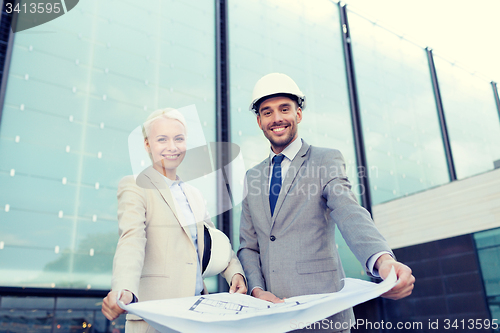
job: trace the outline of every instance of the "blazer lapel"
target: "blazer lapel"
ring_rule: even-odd
[[[200,207],[204,207],[205,205],[199,202],[193,194],[190,187],[185,183],[183,184],[187,185],[183,187],[184,194],[185,194],[190,207],[193,213],[195,219],[197,231],[198,254],[200,261],[203,257],[204,247],[204,217],[205,211],[200,210]],[[186,225],[185,230],[188,232],[190,232]]]
[[[301,167],[305,163],[306,157],[307,152],[310,146],[304,141],[303,142],[302,147],[292,161],[284,180],[282,180],[282,186],[276,205],[274,213],[272,217],[272,226],[273,228],[276,218],[279,213],[280,209],[283,204],[286,197],[292,186],[292,184],[295,180]]]
[[[263,161],[260,174],[261,172],[261,191],[262,195],[261,195],[263,200],[264,212],[269,223],[269,225],[272,225],[272,219],[270,210],[269,195],[269,183],[270,169],[269,158],[267,158]]]
[[[149,178],[151,182],[154,186],[159,192],[169,207],[191,242],[194,246],[193,241],[192,243],[191,233],[181,212],[180,213],[180,208],[176,200],[172,196],[170,189],[167,188],[167,184],[160,174],[155,170],[151,166],[144,171],[144,175]]]

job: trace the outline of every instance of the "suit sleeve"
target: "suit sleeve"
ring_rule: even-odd
[[[342,154],[337,150],[330,150],[323,156],[322,167],[322,179],[323,196],[326,200],[326,204],[331,211],[330,216],[337,225],[348,246],[369,274],[370,274],[367,264],[370,257],[379,252],[386,251],[395,257],[386,241],[376,227],[368,211],[359,205],[351,189],[351,185],[346,175],[345,164]]]
[[[257,235],[253,223],[248,203],[248,193],[242,203],[242,210],[240,222],[240,247],[238,251],[238,256],[245,271],[248,284],[248,292],[250,293],[256,287],[260,287],[265,290],[266,286],[264,278],[261,271],[260,250]],[[248,186],[247,182],[248,172],[244,185],[244,193],[247,193]]]
[[[135,295],[138,295],[139,284],[144,262],[146,239],[146,234],[145,230],[146,222],[146,200],[144,190],[137,185],[133,176],[127,176],[120,181],[117,194],[118,202],[118,210],[119,238],[114,258],[113,265],[112,290],[117,290],[126,289],[130,291]]]

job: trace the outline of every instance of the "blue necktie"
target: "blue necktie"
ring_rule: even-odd
[[[271,181],[269,198],[271,211],[271,216],[273,215],[276,203],[277,203],[278,197],[281,189],[282,181],[281,168],[281,164],[284,158],[284,155],[277,155],[272,158],[274,163]]]

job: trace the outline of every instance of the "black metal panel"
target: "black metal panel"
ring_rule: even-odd
[[[349,93],[350,108],[351,112],[354,139],[356,150],[356,156],[358,168],[358,176],[359,182],[363,189],[361,196],[363,208],[366,208],[371,214],[371,198],[366,155],[363,136],[361,119],[354,65],[350,33],[346,9],[346,5],[340,2],[339,1],[340,20],[345,62],[346,73]]]
[[[500,117],[500,99],[498,91],[498,87],[496,82],[492,81],[491,83],[493,90],[494,95],[497,108],[497,110],[499,114],[499,119]]]
[[[439,85],[434,62],[433,57],[432,49],[426,48],[427,55],[431,77],[438,114],[440,125],[443,141],[447,162],[449,172],[450,180],[453,181],[457,179],[452,153],[451,146],[446,123],[442,101],[440,93]]]
[[[2,1],[2,10],[0,20],[0,80],[1,84],[0,89],[0,124],[1,122],[4,102],[6,89],[7,81],[10,65],[14,35],[11,29],[12,14],[5,13],[5,3],[13,3],[15,0],[10,0],[8,1]]]
[[[397,301],[382,299],[383,306],[386,313],[382,319],[386,322],[391,322],[395,327],[397,322],[423,323],[423,327],[419,330],[400,330],[404,331],[429,332],[433,331],[438,332],[445,331],[445,320],[449,320],[451,325],[455,319],[460,326],[463,319],[466,326],[469,319],[492,319],[488,307],[481,271],[474,240],[472,234],[455,237],[407,247],[394,250],[396,257],[411,268],[416,279],[415,287],[411,296]],[[432,330],[428,325],[439,322],[439,329]],[[384,332],[392,332],[395,330],[384,330]],[[492,332],[485,329],[480,332]]]
[[[228,24],[227,4],[227,0],[216,0],[215,5],[216,25],[215,29],[216,35],[216,123],[217,129],[216,134],[217,142],[230,142],[229,88],[228,40],[227,22]],[[219,206],[224,203],[228,192],[230,193],[229,185],[231,175],[225,172],[224,166],[228,165],[230,161],[230,150],[229,145],[218,145],[217,154],[217,170],[221,170],[224,178],[217,181],[217,193]],[[218,228],[226,234],[231,241],[232,239],[232,218],[231,211],[228,210],[218,216]],[[223,278],[219,274],[219,291],[227,291],[227,284]]]
[[[26,296],[49,297],[85,297],[104,298],[108,294],[109,290],[77,289],[44,288],[34,288],[12,287],[0,287],[0,296]]]

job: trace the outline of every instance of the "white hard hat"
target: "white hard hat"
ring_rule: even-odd
[[[228,237],[221,231],[215,228],[205,226],[204,235],[205,246],[204,247],[204,252],[202,262],[202,277],[204,278],[216,275],[220,273],[226,269],[232,257],[232,248]]]
[[[253,91],[251,103],[249,109],[257,114],[258,114],[258,103],[262,98],[279,94],[283,94],[292,95],[296,97],[299,107],[304,109],[306,105],[305,95],[300,90],[296,83],[290,77],[285,74],[279,73],[271,73],[262,77],[256,84]]]

